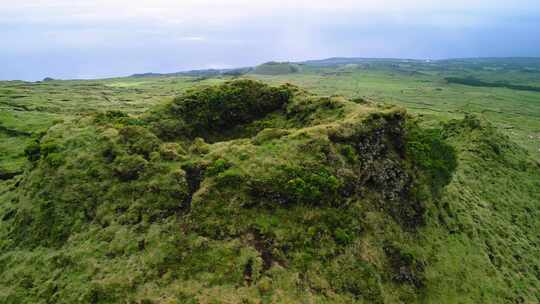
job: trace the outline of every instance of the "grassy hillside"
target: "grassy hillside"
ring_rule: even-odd
[[[271,86],[248,80],[238,80],[217,86],[200,86],[139,115],[113,110],[73,116],[69,121],[58,122],[45,133],[34,135],[25,152],[29,164],[23,174],[3,182],[0,194],[0,303],[307,303],[533,303],[540,300],[539,261],[539,238],[540,164],[486,121],[473,116],[429,126],[420,118],[411,116],[402,108],[364,100],[317,96],[291,85]]]
[[[300,72],[300,68],[297,64],[286,62],[270,62],[257,66],[252,72],[253,74],[266,75],[283,75],[292,74]]]
[[[540,69],[540,59],[492,59],[437,61],[432,62],[408,60],[389,60],[341,59],[325,60],[321,63],[306,62],[302,73],[276,76],[257,76],[257,79],[274,84],[292,83],[322,95],[342,95],[348,98],[370,100],[403,106],[410,112],[423,116],[426,121],[435,123],[462,118],[465,114],[473,113],[491,122],[503,133],[526,149],[535,159],[540,160],[540,93],[533,90],[518,90],[522,87],[529,88],[540,88],[540,73],[533,72]],[[473,78],[484,83],[497,83],[500,87],[472,86],[447,82],[448,77]],[[509,84],[519,89],[508,88]]]
[[[0,303],[489,303],[535,303],[540,301],[540,210],[540,93],[522,88],[540,88],[540,62],[536,59],[474,59],[434,61],[335,58],[301,63],[302,69],[294,73],[251,73],[238,80],[238,73],[202,73],[145,76],[87,81],[0,82]]]
[[[501,87],[474,86],[450,83],[445,79],[452,77],[463,79],[473,78],[484,83],[501,83],[537,88],[540,84],[540,63],[538,59],[517,58],[513,59],[473,59],[442,61],[395,60],[335,58],[327,60],[302,63],[302,70],[294,74],[268,75],[250,74],[250,77],[274,84],[292,83],[321,95],[342,95],[351,99],[361,99],[400,105],[412,113],[423,116],[426,123],[433,124],[452,119],[460,119],[467,113],[473,113],[491,122],[500,131],[522,146],[536,159],[540,161],[540,93]],[[24,147],[32,140],[28,133],[37,134],[59,121],[66,121],[84,114],[107,109],[124,111],[134,114],[141,113],[160,102],[172,99],[187,88],[202,84],[214,84],[236,77],[227,75],[228,71],[211,74],[191,72],[187,75],[159,75],[87,81],[52,81],[33,83],[17,81],[0,83],[0,147],[4,153],[0,153],[0,173],[20,172],[25,164]]]
[[[20,172],[26,163],[24,152],[24,148],[43,132],[56,123],[67,121],[98,111],[109,110],[119,110],[134,114],[141,113],[165,99],[179,94],[189,87],[194,85],[197,78],[189,77],[161,77],[156,79],[150,78],[141,79],[135,77],[129,78],[88,81],[58,81],[36,82],[8,81],[0,82],[0,149],[4,152],[0,154],[0,172]],[[206,83],[213,83],[209,79]]]

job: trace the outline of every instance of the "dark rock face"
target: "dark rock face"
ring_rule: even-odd
[[[381,115],[377,113],[366,119],[366,123],[362,124],[359,130],[352,132],[331,134],[330,138],[333,142],[347,144],[353,147],[359,159],[358,163],[354,168],[357,178],[356,185],[357,191],[373,190],[379,193],[385,209],[393,215],[397,221],[412,229],[424,223],[423,217],[425,210],[424,202],[417,199],[413,193],[414,181],[417,173],[411,165],[410,160],[406,159],[406,135],[405,118],[403,114],[398,112],[388,116]]]

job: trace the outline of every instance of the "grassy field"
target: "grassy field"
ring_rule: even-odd
[[[506,135],[526,149],[535,159],[540,160],[540,92],[516,90],[505,88],[471,86],[448,83],[446,77],[474,77],[483,81],[498,82],[505,81],[513,84],[540,87],[539,60],[509,60],[458,60],[433,64],[420,61],[383,61],[352,63],[345,64],[340,61],[310,62],[301,65],[301,72],[276,75],[261,75],[250,73],[244,76],[275,84],[290,82],[318,94],[327,95],[342,95],[349,98],[359,98],[403,106],[410,112],[424,117],[427,124],[462,117],[467,113],[478,114],[491,122]],[[0,171],[20,171],[24,163],[24,148],[31,140],[32,134],[45,130],[57,121],[68,120],[87,113],[114,109],[137,114],[160,102],[173,98],[190,87],[216,83],[232,78],[228,76],[208,78],[184,76],[165,76],[152,77],[132,77],[98,80],[79,80],[61,81],[57,80],[32,83],[18,81],[0,82]]]
[[[301,68],[276,75],[247,74],[233,82],[228,75],[162,75],[86,81],[2,82],[0,213],[0,303],[453,303],[537,303],[540,299],[540,212],[540,161],[538,136],[539,92],[477,85],[485,83],[507,83],[537,87],[535,68],[528,60],[428,62],[421,61],[332,59],[298,64]],[[448,84],[446,77],[482,79],[474,85]]]
[[[310,73],[275,76],[255,76],[259,79],[272,83],[291,82],[319,94],[330,95],[343,95],[350,98],[361,98],[395,104],[405,107],[409,112],[423,116],[429,121],[446,121],[450,119],[463,117],[467,113],[472,113],[480,115],[494,124],[514,141],[526,148],[535,158],[540,160],[540,93],[499,88],[489,88],[450,84],[444,81],[444,75],[411,75],[389,71],[355,70],[351,72],[338,74]],[[530,81],[526,82],[540,87],[540,77],[536,82]]]

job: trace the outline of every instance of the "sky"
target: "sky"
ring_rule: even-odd
[[[335,57],[396,58],[431,59],[477,57],[540,57],[540,0],[419,0],[415,1],[385,0],[267,0],[0,0],[0,80],[39,80],[47,76],[60,79],[115,77],[147,72],[172,72],[195,69],[253,66],[268,61],[297,61]]]

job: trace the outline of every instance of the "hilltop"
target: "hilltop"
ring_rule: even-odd
[[[292,63],[288,62],[268,62],[254,68],[253,73],[261,75],[281,75],[292,74],[300,72],[301,68],[299,64]]]
[[[226,75],[242,75],[250,73],[265,75],[274,75],[296,73],[301,71],[301,67],[314,68],[337,68],[349,65],[355,65],[366,68],[377,69],[401,69],[413,71],[418,70],[434,71],[439,70],[450,72],[462,72],[463,70],[480,71],[484,70],[487,71],[520,72],[534,74],[540,73],[540,58],[536,57],[480,58],[431,59],[379,58],[343,57],[334,57],[330,58],[309,60],[294,62],[283,62],[271,61],[256,66],[250,67],[219,69],[199,69],[169,73],[152,73],[154,72],[134,74],[130,77],[152,77],[175,76],[193,76],[197,77],[204,76],[208,77]]]
[[[400,107],[362,98],[350,99],[339,96],[320,96],[290,84],[272,86],[255,80],[242,79],[189,88],[170,101],[157,103],[146,111],[128,113],[114,109],[79,115],[68,121],[58,121],[45,132],[33,136],[25,152],[28,163],[22,174],[2,182],[0,201],[0,303],[121,303],[293,303],[309,301],[320,303],[476,303],[537,302],[540,298],[540,241],[539,237],[540,165],[530,154],[485,120],[472,115],[429,124]]]

